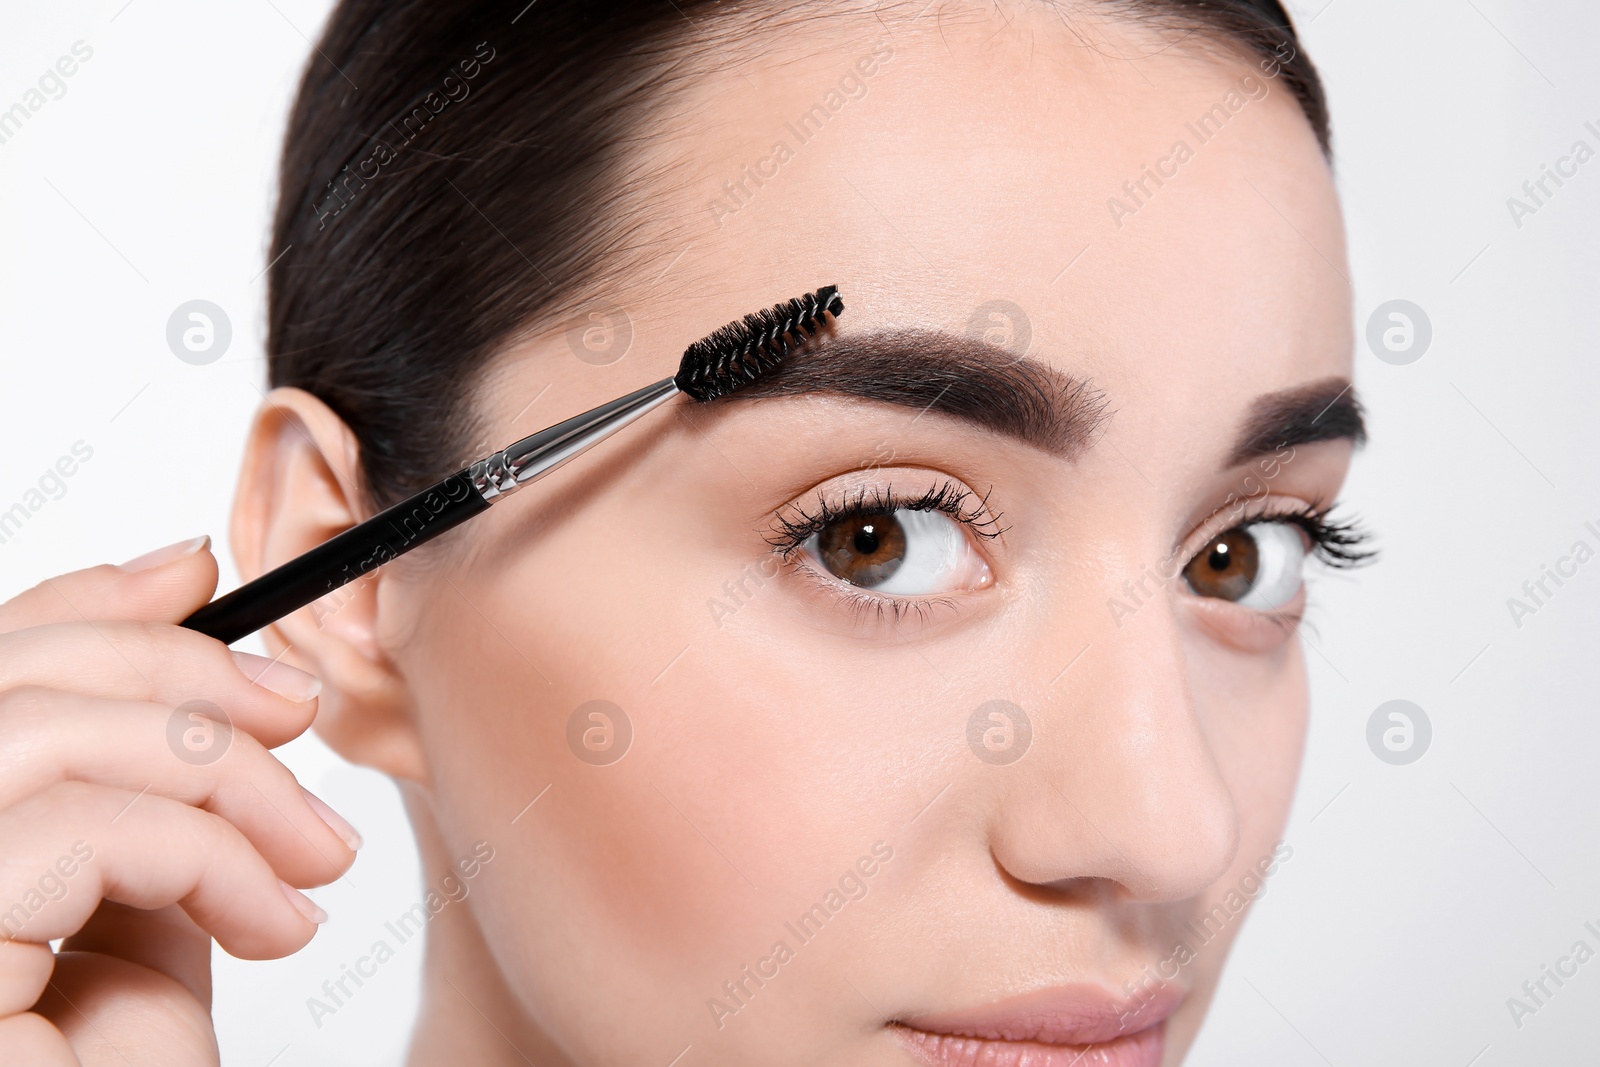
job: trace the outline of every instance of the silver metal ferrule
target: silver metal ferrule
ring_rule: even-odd
[[[491,502],[552,471],[676,395],[679,390],[673,378],[667,378],[524,438],[498,453],[476,462],[467,470],[473,485],[485,500]]]

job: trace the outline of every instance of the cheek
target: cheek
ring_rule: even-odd
[[[1211,753],[1235,800],[1240,822],[1239,850],[1229,870],[1193,903],[1191,921],[1197,924],[1206,914],[1230,916],[1216,937],[1197,950],[1194,965],[1195,987],[1207,1000],[1220,975],[1228,950],[1246,916],[1229,909],[1230,890],[1249,901],[1266,894],[1282,871],[1281,862],[1273,874],[1262,879],[1257,864],[1273,858],[1288,819],[1303,753],[1308,721],[1308,700],[1303,649],[1298,637],[1287,641],[1276,653],[1265,656],[1235,652],[1206,638],[1189,643],[1188,667]]]
[[[456,575],[409,644],[414,657],[405,668],[416,689],[439,819],[460,830],[448,838],[488,837],[498,850],[491,874],[472,896],[507,969],[517,971],[539,1005],[565,1006],[575,987],[627,988],[642,1011],[651,999],[671,1026],[705,1016],[705,1000],[786,934],[781,921],[804,910],[894,819],[874,810],[866,762],[877,748],[859,733],[883,714],[855,675],[834,662],[825,674],[815,668],[826,656],[799,637],[775,647],[769,625],[751,625],[790,595],[774,577],[747,577],[738,611],[719,625],[706,603],[740,575],[738,567],[682,561],[670,568],[614,544],[597,545],[584,548],[549,546],[533,561],[477,582]],[[580,759],[569,723],[575,709],[598,699],[617,705],[632,731],[624,756],[603,766]],[[500,827],[500,838],[475,828]]]
[[[741,772],[730,774],[722,739],[737,736],[738,725],[724,715],[729,695],[701,685],[674,685],[673,675],[689,679],[697,658],[665,603],[651,603],[650,589],[610,589],[610,579],[580,567],[566,571],[501,575],[507,589],[539,589],[537,600],[502,595],[456,582],[479,610],[442,611],[416,643],[427,651],[413,673],[435,794],[452,823],[500,825],[511,840],[495,862],[502,874],[512,871],[527,908],[509,919],[537,942],[546,916],[556,915],[588,945],[615,940],[681,966],[736,924],[737,910],[755,896],[739,872],[758,862],[747,839],[761,839],[729,814],[758,817],[753,798],[740,796]]]
[[[1268,852],[1286,823],[1298,776],[1306,735],[1309,703],[1302,639],[1292,634],[1268,652],[1244,651],[1214,640],[1209,633],[1195,633],[1186,640],[1186,668],[1213,757],[1236,802],[1241,822],[1241,858],[1248,847],[1258,849],[1247,861],[1258,859],[1263,841]]]

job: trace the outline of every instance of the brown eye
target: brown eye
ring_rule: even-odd
[[[1183,572],[1190,590],[1200,596],[1229,601],[1254,610],[1274,611],[1293,600],[1301,588],[1308,546],[1303,531],[1283,521],[1260,521],[1230,530],[1216,537],[1190,560]]]
[[[1259,565],[1259,554],[1256,540],[1246,528],[1238,528],[1224,533],[1194,557],[1185,568],[1184,574],[1191,589],[1199,595],[1234,601],[1241,600],[1249,593],[1255,581]]]
[[[965,528],[969,525],[940,510],[857,503],[833,510],[813,523],[813,531],[800,547],[806,569],[873,593],[893,597],[918,597],[985,588],[990,582],[989,567]]]
[[[906,559],[907,540],[904,528],[893,512],[880,511],[854,514],[835,520],[818,532],[815,551],[820,560],[831,574],[851,584],[871,588],[887,582],[900,568]]]

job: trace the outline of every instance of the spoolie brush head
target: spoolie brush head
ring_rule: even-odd
[[[830,314],[837,317],[845,308],[835,286],[829,285],[812,293],[746,316],[719,329],[687,348],[674,381],[678,388],[701,403],[725,396],[775,369],[789,353],[823,328]]]

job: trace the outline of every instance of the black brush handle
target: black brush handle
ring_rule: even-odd
[[[193,612],[180,625],[231,644],[379,567],[383,564],[462,523],[491,505],[474,486],[469,470],[461,470]]]
[[[727,395],[774,368],[792,348],[816,333],[829,314],[837,316],[844,308],[835,286],[825,286],[816,292],[730,324],[687,349],[677,374],[535,433],[424,490],[197,610],[180,625],[230,644],[311,603],[486,510],[493,501],[554,470],[683,391],[702,403]]]

